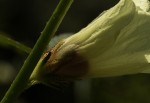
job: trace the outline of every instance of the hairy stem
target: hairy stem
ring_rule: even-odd
[[[1,102],[2,103],[10,103],[14,102],[15,98],[21,93],[26,86],[28,82],[28,80],[33,70],[41,56],[49,42],[52,37],[58,28],[60,24],[66,13],[71,5],[73,1],[74,0],[60,0],[60,1],[53,14],[47,23],[46,26],[40,36],[35,45],[33,49],[25,61],[23,65],[16,78],[13,82],[12,84],[5,95]]]
[[[18,49],[19,50],[23,51],[27,53],[30,53],[32,49],[14,40],[10,38],[3,35],[2,34],[1,32],[0,34],[0,44],[2,45],[6,45],[11,46]]]

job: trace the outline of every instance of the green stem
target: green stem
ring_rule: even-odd
[[[16,99],[26,86],[28,82],[28,80],[33,70],[41,56],[49,42],[52,37],[58,28],[60,24],[66,13],[71,5],[73,1],[74,0],[60,0],[60,1],[53,14],[49,20],[46,26],[41,34],[41,35],[37,41],[33,49],[27,58],[18,74],[16,78],[13,82],[9,89],[2,100],[1,103],[10,103],[14,102],[15,99],[15,97]]]
[[[11,46],[17,48],[19,50],[21,50],[27,53],[30,53],[32,49],[14,40],[3,35],[2,36],[0,32],[0,44],[5,45]]]

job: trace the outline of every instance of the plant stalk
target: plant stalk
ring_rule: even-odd
[[[44,29],[36,43],[33,49],[25,61],[21,69],[16,77],[16,78],[13,82],[3,98],[1,102],[2,103],[13,103],[18,96],[19,96],[26,86],[28,82],[28,80],[32,72],[41,56],[49,42],[55,33],[64,17],[66,13],[71,5],[73,1],[74,0],[60,0],[59,4],[58,5],[53,13],[51,17],[47,23]]]
[[[19,42],[16,41],[10,38],[3,35],[2,34],[1,32],[0,35],[0,43],[1,45],[5,45],[8,46],[6,45],[11,46],[17,49],[25,52],[29,54],[30,53],[32,49],[31,48],[24,45]]]

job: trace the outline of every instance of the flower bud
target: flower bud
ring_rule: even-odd
[[[77,33],[59,42],[55,47],[50,50],[51,54],[50,58],[49,58],[44,67],[47,74],[51,74],[67,79],[77,79],[84,78],[103,77],[116,76],[146,72],[150,69],[150,28],[149,30],[150,24],[150,14],[149,10],[150,4],[148,0],[120,0],[120,2],[110,9],[106,11],[98,17],[87,26]]]

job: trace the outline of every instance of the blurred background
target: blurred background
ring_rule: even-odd
[[[41,84],[35,85],[28,89],[24,91],[16,101],[16,103],[142,103],[140,102],[146,103],[150,103],[150,75],[146,74],[137,74],[133,75],[118,77],[100,78],[85,80],[78,81],[73,83],[59,85],[59,88],[49,87],[45,86]],[[46,23],[59,1],[60,0],[0,0],[0,32],[10,37],[15,40],[20,42],[32,48],[38,38]],[[58,30],[56,35],[63,33],[75,33],[84,27],[100,14],[103,11],[108,9],[117,3],[120,0],[74,0],[74,2]],[[0,45],[0,100],[2,98],[21,67],[28,54],[25,53],[11,47],[7,46]]]

